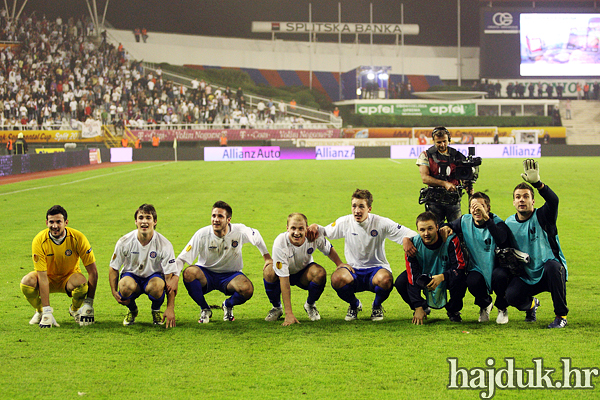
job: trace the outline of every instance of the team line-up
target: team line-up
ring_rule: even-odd
[[[450,321],[459,322],[467,288],[480,308],[478,322],[488,322],[494,304],[498,310],[497,324],[508,324],[508,306],[525,312],[525,321],[535,322],[539,301],[534,295],[550,291],[556,317],[547,327],[562,328],[567,325],[566,281],[568,277],[567,264],[559,243],[556,224],[559,200],[556,194],[540,180],[538,163],[532,159],[524,160],[523,182],[513,189],[513,202],[516,212],[504,221],[492,213],[489,196],[481,192],[469,193],[469,214],[460,214],[460,182],[455,175],[465,156],[448,146],[450,134],[443,126],[431,132],[435,145],[420,155],[417,161],[423,182],[430,188],[424,200],[426,210],[416,218],[416,232],[387,218],[371,213],[373,197],[369,191],[357,189],[351,196],[351,213],[326,226],[308,225],[306,215],[292,212],[287,218],[287,230],[275,239],[271,256],[259,231],[238,223],[231,223],[232,207],[220,200],[212,206],[211,225],[198,229],[177,258],[171,243],[155,229],[158,214],[151,204],[143,204],[134,213],[136,228],[118,240],[110,263],[109,282],[115,300],[129,309],[122,324],[133,325],[138,315],[137,298],[144,293],[150,298],[153,324],[175,327],[175,300],[181,275],[187,292],[200,308],[199,323],[209,323],[213,313],[204,296],[215,289],[229,296],[222,304],[224,321],[234,321],[233,308],[246,302],[254,293],[253,283],[242,273],[242,247],[246,242],[256,246],[264,258],[263,278],[265,290],[272,307],[265,319],[272,322],[284,317],[283,325],[299,323],[292,310],[290,286],[296,286],[308,292],[304,308],[312,322],[321,318],[316,305],[325,288],[327,276],[325,269],[313,261],[313,252],[318,249],[337,266],[331,277],[331,285],[341,299],[349,304],[345,321],[356,320],[363,306],[355,293],[369,291],[375,294],[370,319],[377,322],[384,319],[383,303],[395,288],[414,312],[412,322],[420,326],[433,309],[445,308]],[[68,227],[67,211],[57,204],[46,212],[46,228],[33,239],[32,248],[34,270],[21,279],[21,291],[36,311],[29,323],[43,328],[57,326],[50,303],[50,293],[65,293],[73,298],[69,311],[77,324],[86,325],[94,323],[93,303],[98,281],[96,260],[90,243],[81,232]],[[402,244],[406,259],[406,269],[395,280],[385,254],[385,238]],[[345,264],[328,239],[345,239]],[[535,209],[534,187],[546,203]],[[80,271],[79,258],[87,271],[88,279]],[[160,312],[166,296],[166,311]]]
[[[224,321],[234,321],[233,308],[246,302],[253,294],[253,285],[242,272],[242,245],[249,242],[259,249],[265,261],[263,272],[265,291],[273,306],[265,319],[274,322],[285,314],[284,326],[298,322],[292,311],[290,285],[309,291],[304,308],[312,322],[321,319],[315,304],[325,288],[326,270],[312,260],[316,248],[338,266],[331,277],[331,285],[341,299],[349,303],[346,321],[356,320],[362,305],[354,293],[365,291],[375,292],[370,320],[376,321],[384,319],[382,304],[395,286],[404,301],[414,310],[413,323],[421,325],[432,309],[445,308],[451,321],[460,322],[463,299],[468,288],[480,309],[479,322],[487,321],[493,304],[490,294],[496,292],[497,323],[508,323],[508,305],[526,312],[526,321],[535,321],[539,301],[532,295],[550,290],[557,317],[548,327],[565,327],[567,311],[565,294],[566,266],[556,235],[557,196],[539,180],[539,168],[534,160],[526,160],[524,179],[537,187],[546,204],[539,209],[534,208],[534,190],[528,183],[521,183],[514,190],[514,203],[517,213],[504,221],[490,212],[490,197],[480,192],[473,193],[469,200],[470,213],[440,228],[435,215],[428,210],[417,217],[416,232],[389,219],[370,213],[373,197],[368,190],[357,190],[352,194],[351,213],[324,227],[315,224],[308,226],[304,214],[294,213],[288,217],[287,230],[275,239],[271,256],[259,232],[242,224],[231,223],[232,208],[220,200],[213,205],[210,225],[197,231],[177,258],[169,241],[155,230],[157,215],[153,205],[144,204],[135,211],[136,229],[119,239],[110,263],[110,286],[115,300],[129,309],[123,324],[132,325],[138,314],[136,299],[144,292],[150,300],[154,324],[175,326],[174,306],[180,275],[183,270],[183,282],[190,296],[201,308],[199,323],[208,323],[213,314],[203,295],[217,289],[230,297],[222,303]],[[59,205],[47,210],[47,228],[34,237],[32,246],[34,269],[21,280],[22,293],[37,311],[29,323],[45,327],[58,326],[49,299],[49,293],[65,292],[73,298],[69,311],[79,325],[88,325],[94,322],[93,302],[98,279],[94,253],[83,233],[68,227],[67,211]],[[384,242],[386,238],[403,245],[406,256],[406,270],[399,275],[394,284],[390,266],[385,257]],[[341,260],[328,239],[344,238],[346,263]],[[497,261],[496,249],[506,249],[521,266]],[[80,258],[88,273],[87,280],[79,268]],[[167,304],[164,314],[160,310],[166,295]],[[462,247],[456,233],[463,234]]]

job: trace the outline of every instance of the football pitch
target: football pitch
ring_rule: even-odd
[[[577,399],[600,398],[600,376],[600,334],[600,272],[598,229],[600,202],[600,158],[541,157],[540,176],[560,197],[558,224],[560,241],[568,263],[567,299],[570,310],[566,329],[545,329],[554,317],[550,293],[541,293],[537,323],[524,323],[524,313],[509,307],[509,324],[496,325],[497,309],[492,310],[490,323],[477,323],[479,309],[467,292],[461,325],[449,322],[444,310],[434,310],[423,326],[411,325],[412,312],[395,290],[384,304],[385,320],[373,323],[369,318],[373,293],[358,293],[364,307],[358,321],[344,322],[347,307],[328,283],[317,305],[323,320],[311,323],[302,307],[307,292],[292,287],[293,311],[301,323],[283,328],[280,322],[263,321],[271,306],[265,294],[262,278],[263,258],[251,244],[244,247],[244,272],[254,284],[254,296],[245,304],[235,307],[235,322],[223,322],[221,309],[215,309],[210,324],[197,324],[199,309],[180,282],[176,304],[177,327],[169,329],[152,325],[149,300],[144,296],[137,301],[141,311],[134,326],[124,327],[122,321],[127,309],[113,299],[108,281],[108,266],[117,239],[135,228],[133,213],[141,203],[154,203],[158,213],[157,230],[171,240],[177,256],[197,229],[210,224],[211,204],[221,199],[233,207],[233,221],[259,230],[271,252],[274,238],[285,230],[288,213],[303,212],[310,222],[325,225],[350,212],[351,193],[357,188],[369,189],[374,195],[373,212],[415,229],[415,217],[424,210],[417,200],[422,183],[414,160],[360,159],[351,161],[171,162],[116,164],[111,167],[0,186],[0,203],[4,215],[0,253],[0,311],[1,398],[6,399],[325,399],[474,399],[478,398]],[[56,203],[67,208],[69,226],[83,232],[92,244],[97,260],[99,282],[94,305],[97,323],[87,327],[77,326],[67,312],[71,300],[66,295],[52,294],[50,299],[59,328],[41,330],[27,324],[34,311],[19,291],[20,278],[32,270],[31,239],[45,227],[45,211]],[[511,190],[521,181],[522,159],[484,159],[475,189],[489,194],[493,212],[503,219],[514,213]],[[533,369],[528,388],[501,389],[509,384],[501,373],[512,362],[515,369]],[[405,268],[403,247],[387,240],[386,253],[396,278]],[[458,388],[448,388],[451,374],[449,357],[460,368],[471,369]],[[583,382],[587,368],[593,388],[564,388],[566,382],[575,386],[579,371]],[[330,276],[336,266],[319,252],[314,260],[325,267]],[[205,296],[210,305],[220,305],[225,297],[218,291]],[[569,357],[572,374],[563,378],[563,363]],[[344,240],[331,241],[343,259]],[[493,369],[497,386],[490,390]],[[536,207],[544,203],[536,191]],[[463,212],[468,211],[463,197]]]

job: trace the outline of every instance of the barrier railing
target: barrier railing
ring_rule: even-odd
[[[114,125],[102,125],[102,130],[104,142],[107,148],[121,147],[123,138],[127,139],[128,143],[128,147],[133,147],[138,138],[130,131],[128,127],[124,127],[121,136],[117,135],[117,133]]]
[[[286,103],[287,114],[293,116],[306,118],[313,121],[327,124],[329,128],[341,128],[343,123],[342,119],[333,115],[332,113],[322,111],[307,107],[296,105],[293,107]],[[168,71],[162,71],[162,75],[166,77],[173,82],[181,84],[185,86],[189,89],[191,85],[192,78]],[[260,101],[263,101],[265,104],[272,99],[248,93],[244,93],[244,97],[247,107],[255,109]],[[153,63],[144,62],[142,65],[147,70],[155,72],[157,69]],[[210,84],[213,88],[217,88],[223,91],[227,88],[211,83]]]
[[[178,124],[148,124],[144,123],[138,124],[132,124],[125,126],[129,129],[158,130],[180,130],[184,129],[189,130],[218,129],[303,129],[331,129],[333,128],[327,124],[323,123],[314,123],[306,120],[304,123],[280,122],[276,122],[271,124],[267,124],[263,122],[258,122],[254,124],[248,124],[243,127],[238,123],[232,123],[228,124],[218,123]]]

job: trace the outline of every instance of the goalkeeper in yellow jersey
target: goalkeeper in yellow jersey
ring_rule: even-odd
[[[32,243],[32,254],[34,266],[34,270],[22,278],[20,286],[24,295],[36,311],[29,323],[33,325],[38,324],[42,328],[48,328],[59,325],[54,318],[49,296],[50,293],[65,293],[72,298],[72,304],[69,309],[69,313],[79,325],[84,326],[94,323],[93,301],[97,285],[98,276],[95,257],[88,240],[81,232],[68,227],[67,211],[62,207],[56,204],[46,212],[46,224],[48,228],[37,234]],[[83,275],[79,266],[80,258],[88,274],[88,279]]]

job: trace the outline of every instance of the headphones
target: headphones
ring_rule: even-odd
[[[448,136],[448,140],[450,141],[451,137],[451,133],[443,126],[439,126],[435,128],[434,128],[432,132],[432,139],[435,140],[435,136],[443,136],[444,134]]]

